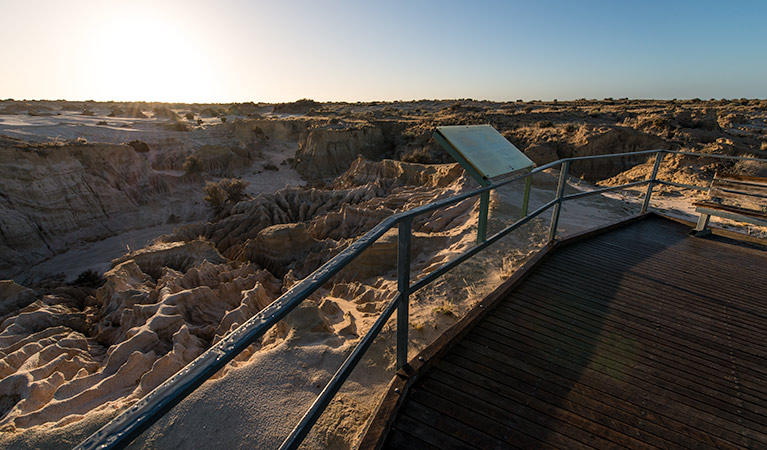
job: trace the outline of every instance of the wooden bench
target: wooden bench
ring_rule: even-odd
[[[767,177],[751,177],[747,176],[716,174],[710,188],[707,200],[693,204],[700,215],[695,231],[696,234],[705,234],[711,216],[718,216],[737,221],[763,226],[767,226]]]

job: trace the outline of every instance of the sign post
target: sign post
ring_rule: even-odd
[[[462,125],[458,126],[444,126],[438,127],[434,134],[435,140],[462,165],[469,175],[477,181],[480,185],[485,186],[492,184],[492,179],[506,176],[523,171],[529,171],[534,167],[534,163],[490,125]],[[489,204],[489,191],[480,195],[480,205],[477,240],[480,244],[486,239]],[[523,204],[523,216],[527,216],[531,179],[527,176]]]

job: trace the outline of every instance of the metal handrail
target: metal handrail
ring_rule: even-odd
[[[294,449],[299,446],[393,313],[397,308],[397,368],[404,366],[407,360],[408,297],[464,261],[554,206],[549,234],[549,240],[555,240],[562,203],[566,201],[648,183],[648,188],[641,212],[647,211],[654,183],[703,190],[708,188],[692,185],[684,185],[657,179],[658,168],[666,154],[675,154],[736,160],[767,161],[759,158],[716,155],[658,149],[629,153],[621,153],[565,158],[538,167],[526,174],[518,175],[494,184],[392,215],[377,225],[310,275],[299,282],[273,302],[148,394],[141,400],[83,441],[77,449],[124,448],[151,425],[266,332],[394,226],[398,226],[398,294],[389,302],[371,328],[360,341],[280,447],[284,449]],[[409,277],[411,225],[415,217],[471,198],[561,165],[560,175],[555,198],[412,284]],[[606,158],[642,155],[656,155],[654,170],[648,179],[575,194],[564,195],[570,162]]]

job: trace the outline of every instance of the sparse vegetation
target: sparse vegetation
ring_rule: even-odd
[[[456,317],[455,304],[450,300],[442,300],[440,304],[433,308],[433,312],[437,314],[441,314],[452,317]]]
[[[195,174],[203,172],[204,167],[200,159],[193,155],[189,155],[183,163],[182,167],[185,172],[189,174]]]
[[[165,128],[172,131],[190,131],[190,127],[186,122],[178,121],[172,121],[166,124],[165,123]]]
[[[128,143],[129,146],[133,147],[136,152],[141,153],[145,153],[150,151],[149,145],[145,143],[145,142],[137,140],[135,140]]]
[[[96,271],[92,269],[88,269],[79,274],[77,278],[73,281],[73,285],[96,288],[104,284],[105,280],[101,274]]]
[[[213,211],[215,215],[221,213],[227,205],[235,204],[247,197],[245,190],[249,183],[243,180],[234,178],[226,178],[216,182],[207,182],[205,188],[205,195],[203,199]]]

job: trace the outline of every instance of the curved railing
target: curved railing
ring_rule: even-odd
[[[408,303],[409,295],[425,286],[469,258],[544,212],[553,207],[549,236],[550,241],[555,240],[562,202],[644,184],[649,185],[640,211],[646,213],[655,183],[705,191],[708,187],[683,184],[657,179],[658,170],[666,154],[675,154],[711,158],[767,162],[765,159],[667,150],[650,150],[637,152],[566,158],[540,166],[527,173],[515,176],[498,183],[392,215],[380,223],[254,316],[128,409],[82,442],[77,449],[117,449],[125,447],[183,399],[232,360],[331,278],[339,272],[389,230],[398,226],[398,294],[388,303],[370,329],[356,346],[319,395],[310,408],[281,445],[280,449],[294,449],[299,446],[393,313],[397,309],[397,369],[407,363],[408,333]],[[561,166],[555,198],[410,285],[410,242],[412,221],[417,216],[452,205],[557,166]],[[575,161],[621,157],[634,157],[638,155],[656,155],[653,170],[648,179],[569,195],[564,194],[570,164]]]

